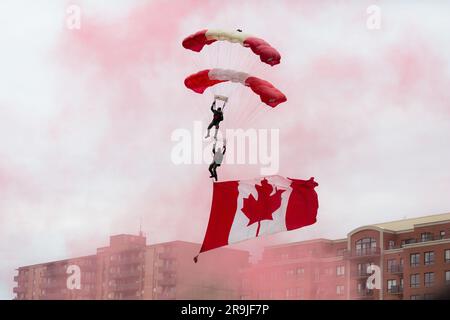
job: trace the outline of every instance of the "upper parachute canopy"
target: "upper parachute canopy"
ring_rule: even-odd
[[[197,52],[201,51],[205,45],[209,45],[217,41],[226,41],[234,43],[239,43],[245,47],[249,47],[256,55],[260,56],[261,61],[272,66],[280,63],[281,57],[278,51],[264,40],[238,31],[210,30],[205,29],[197,32],[184,39],[182,43],[184,48]]]
[[[249,74],[232,70],[218,69],[207,69],[191,75],[185,79],[185,83],[186,87],[198,93],[202,94],[206,89],[219,83],[230,81],[231,82],[240,83],[251,88],[253,92],[259,95],[262,102],[273,108],[287,100],[286,96],[269,82],[249,75]]]

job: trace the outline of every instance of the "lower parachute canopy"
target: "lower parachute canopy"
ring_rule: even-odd
[[[259,95],[262,102],[273,108],[287,100],[286,96],[269,82],[256,77],[250,76],[249,74],[232,70],[220,69],[207,69],[188,76],[185,80],[186,87],[197,93],[203,94],[206,89],[220,83],[226,82],[228,81],[236,83],[240,83],[252,89],[252,91]]]

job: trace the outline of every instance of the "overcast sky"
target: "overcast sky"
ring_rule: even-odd
[[[262,108],[244,120],[245,108],[257,104],[248,89],[231,98],[225,124],[227,128],[264,128],[280,130],[280,175],[302,179],[315,176],[320,205],[317,224],[304,229],[255,240],[240,246],[257,252],[267,244],[323,237],[342,238],[351,230],[362,225],[450,211],[450,167],[450,38],[449,3],[442,1],[162,1],[99,0],[71,1],[4,1],[0,2],[0,228],[0,298],[12,299],[14,269],[20,266],[94,253],[96,248],[107,244],[109,235],[121,233],[138,233],[140,220],[150,243],[175,240],[202,242],[209,214],[211,187],[206,165],[176,165],[171,162],[172,132],[180,128],[192,130],[194,121],[208,122],[211,94],[197,95],[184,88],[183,79],[201,68],[239,66],[272,82],[288,97],[289,101],[272,110]],[[281,65],[273,67],[264,66],[244,48],[223,44],[212,46],[199,55],[182,49],[181,42],[186,35],[207,28],[241,29],[265,39],[282,53]],[[242,179],[258,176],[260,167],[256,165],[230,165],[219,168],[220,179]],[[81,29],[69,29],[66,25],[68,4],[77,4],[81,10]],[[367,7],[375,3],[381,10],[381,29],[367,29]]]

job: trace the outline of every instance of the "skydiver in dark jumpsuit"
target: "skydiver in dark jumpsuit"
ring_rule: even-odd
[[[218,107],[219,108],[215,109],[216,104],[216,100],[215,99],[213,103],[211,106],[211,110],[213,113],[213,119],[209,125],[207,129],[207,135],[204,137],[207,138],[210,136],[210,131],[212,127],[215,127],[215,132],[214,137],[217,141],[217,135],[219,127],[220,122],[224,120],[222,108]],[[226,102],[225,102],[223,106],[223,108],[225,108]]]

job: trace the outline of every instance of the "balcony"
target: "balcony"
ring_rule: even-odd
[[[401,242],[401,246],[394,248],[400,248],[405,246],[406,245],[414,244],[432,241],[438,240],[442,239],[440,237],[436,237],[433,235],[430,235],[419,238],[414,238],[406,239]]]
[[[62,267],[63,268],[55,268],[47,269],[47,270],[43,272],[43,276],[46,277],[58,277],[65,276],[67,275],[66,268]]]
[[[351,274],[355,278],[366,278],[370,276],[372,274],[370,273],[369,273],[365,270],[357,270]]]
[[[388,267],[388,272],[394,274],[402,274],[403,272],[403,265],[397,264],[389,266]]]
[[[434,235],[428,235],[423,237],[422,236],[419,240],[418,238],[418,242],[425,242],[437,240],[440,238],[435,238]]]
[[[163,279],[158,279],[157,284],[158,282],[158,286],[167,287],[171,286],[175,286],[176,284],[176,278],[161,278]]]
[[[391,294],[403,294],[403,287],[396,285],[397,286],[392,286],[389,288],[388,289],[388,293]]]
[[[139,270],[130,270],[126,271],[123,271],[116,273],[111,274],[110,277],[113,279],[119,279],[126,278],[139,277],[143,276],[143,271]]]
[[[362,289],[362,290],[356,292],[355,294],[355,298],[358,299],[373,299],[374,294],[373,290],[366,289]]]
[[[121,265],[138,264],[143,264],[144,262],[144,258],[142,257],[131,257],[129,258],[119,259],[110,261],[110,265],[113,266]]]
[[[53,282],[45,283],[45,282],[41,284],[42,289],[43,288],[50,289],[59,288],[63,289],[67,288],[67,284],[66,281],[51,281]]]
[[[14,287],[13,289],[13,293],[22,293],[26,292],[26,288],[24,287]]]
[[[175,255],[171,252],[162,252],[158,254],[158,258],[164,260],[174,260],[176,259]]]
[[[112,290],[115,291],[137,291],[141,289],[141,283],[137,282],[131,282],[129,283],[120,283],[115,285]]]
[[[354,259],[368,257],[380,256],[381,250],[378,246],[373,248],[369,248],[357,249],[349,251],[344,252],[344,258],[349,259]]]
[[[174,265],[159,265],[158,268],[158,272],[161,273],[174,273],[176,270],[176,266]]]
[[[172,300],[176,299],[176,294],[174,293],[166,293],[165,292],[157,294],[157,299],[160,300]]]

